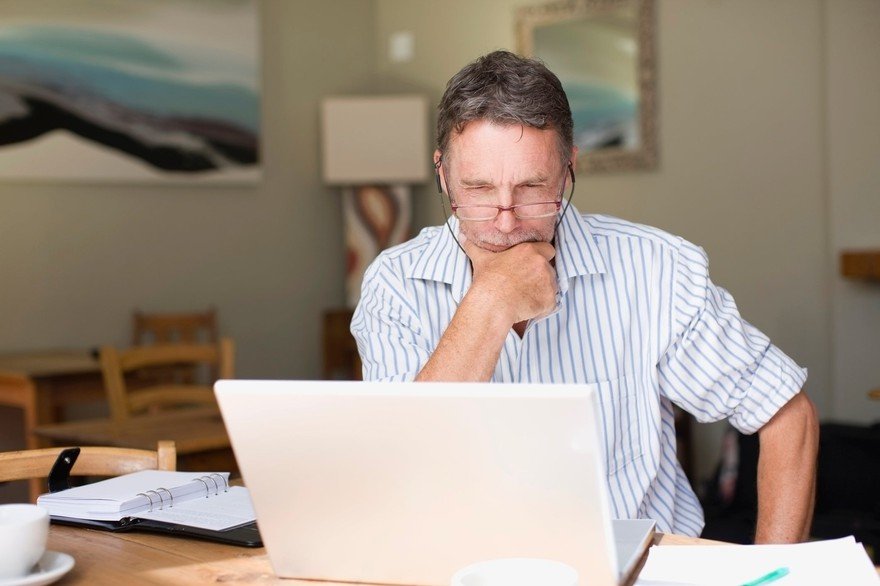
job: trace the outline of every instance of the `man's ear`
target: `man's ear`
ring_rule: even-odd
[[[433,155],[435,180],[438,193],[442,194],[443,192],[440,173],[440,167],[442,163],[442,154],[439,150],[435,150]]]

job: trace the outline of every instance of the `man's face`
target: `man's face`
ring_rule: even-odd
[[[443,162],[443,177],[447,183],[447,191],[458,205],[485,204],[507,206],[538,200],[556,200],[566,177],[566,168],[559,155],[555,131],[517,125],[499,125],[483,120],[467,123],[462,132],[453,135]],[[494,220],[478,221],[460,220],[461,231],[469,241],[488,251],[499,252],[523,242],[552,240],[557,216],[524,220],[520,219],[511,211],[501,211]]]

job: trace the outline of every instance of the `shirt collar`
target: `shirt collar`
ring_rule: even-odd
[[[556,234],[556,268],[561,286],[564,282],[566,290],[568,280],[575,277],[591,274],[601,274],[606,272],[606,264],[601,251],[593,236],[586,220],[573,204],[568,209],[563,216]]]
[[[471,264],[451,234],[458,234],[459,226],[458,219],[453,216],[447,220],[448,227],[442,224],[417,259],[411,266],[407,277],[411,278],[436,281],[450,284],[453,297],[459,303],[472,282]],[[586,221],[574,205],[570,205],[557,229],[556,238],[556,267],[560,293],[567,291],[569,279],[589,274],[600,274],[607,271],[603,256],[591,233]]]
[[[471,283],[472,273],[469,260],[457,242],[453,237],[453,233],[458,235],[459,227],[459,220],[453,216],[448,218],[446,225],[440,225],[437,231],[429,240],[427,245],[416,260],[410,267],[407,277],[417,279],[432,280],[452,285],[452,294],[456,302],[460,302]]]

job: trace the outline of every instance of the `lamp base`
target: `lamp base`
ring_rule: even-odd
[[[382,250],[406,241],[410,237],[412,212],[411,205],[411,189],[405,185],[370,185],[343,189],[343,206],[346,246],[346,297],[349,307],[356,306],[360,298],[362,280],[366,269]]]

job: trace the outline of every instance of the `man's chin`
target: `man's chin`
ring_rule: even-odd
[[[478,243],[477,245],[482,249],[491,252],[495,253],[502,252],[510,248],[516,244],[506,245],[497,245],[489,243]]]
[[[491,242],[482,241],[476,242],[477,246],[487,251],[496,253],[505,251],[520,244],[528,242],[535,242],[546,241],[536,237],[534,238],[526,238],[508,243],[500,244],[491,243]]]

